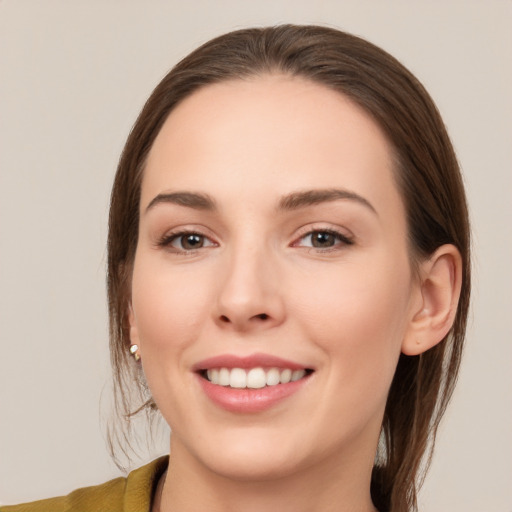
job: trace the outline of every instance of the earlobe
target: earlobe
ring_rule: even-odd
[[[139,362],[141,358],[139,345],[139,341],[138,330],[136,324],[135,317],[132,305],[130,302],[129,306],[128,317],[129,321],[130,333],[130,346],[129,351],[132,357],[134,358],[135,362]]]
[[[421,304],[414,313],[402,345],[402,352],[406,355],[418,355],[426,351],[442,341],[451,328],[456,314],[460,294],[462,278],[462,260],[458,249],[449,243],[438,248],[430,258],[422,263],[420,269],[420,278]]]
[[[139,344],[138,330],[136,324],[135,316],[132,305],[130,302],[128,309],[128,316],[130,332],[130,340],[132,344]]]

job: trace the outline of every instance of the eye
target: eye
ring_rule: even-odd
[[[352,245],[353,241],[345,235],[333,230],[314,230],[301,237],[294,245],[296,246],[309,247],[317,249],[330,249],[337,246],[348,245]]]
[[[195,232],[179,232],[181,233],[176,233],[165,236],[160,242],[161,246],[169,247],[179,252],[185,252],[192,251],[207,247],[215,246],[216,244],[206,236]]]

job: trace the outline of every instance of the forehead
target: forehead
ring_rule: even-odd
[[[401,203],[394,183],[392,150],[385,135],[369,114],[345,96],[327,87],[305,79],[280,75],[267,75],[243,80],[235,80],[207,86],[190,95],[172,111],[158,135],[148,156],[143,183],[141,207],[148,203],[153,196],[167,189],[200,189],[219,197],[232,190],[250,190],[255,194],[259,191],[268,195],[289,193],[295,189],[341,187],[369,195],[373,201],[389,201],[391,196]]]

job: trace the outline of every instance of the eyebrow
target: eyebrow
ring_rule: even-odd
[[[349,200],[354,201],[364,206],[377,215],[377,211],[374,207],[368,200],[354,192],[343,189],[317,189],[295,192],[285,196],[279,202],[278,208],[282,210],[294,210],[327,202],[339,200]]]
[[[200,193],[188,192],[174,192],[172,193],[162,193],[153,198],[146,208],[146,213],[157,205],[164,203],[168,203],[200,210],[211,211],[216,210],[216,203],[209,195]]]
[[[287,195],[281,198],[278,204],[278,210],[290,211],[327,202],[339,200],[352,200],[364,206],[377,215],[377,212],[373,206],[368,200],[356,193],[343,189],[316,189],[314,190],[299,191]],[[210,211],[215,211],[217,208],[215,201],[208,194],[189,192],[184,192],[163,193],[159,194],[153,198],[146,208],[145,213],[161,203],[173,204],[199,210]]]

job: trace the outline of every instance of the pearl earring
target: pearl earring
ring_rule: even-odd
[[[138,345],[134,344],[132,344],[129,349],[130,353],[134,358],[135,361],[138,362],[140,360],[139,349]]]

